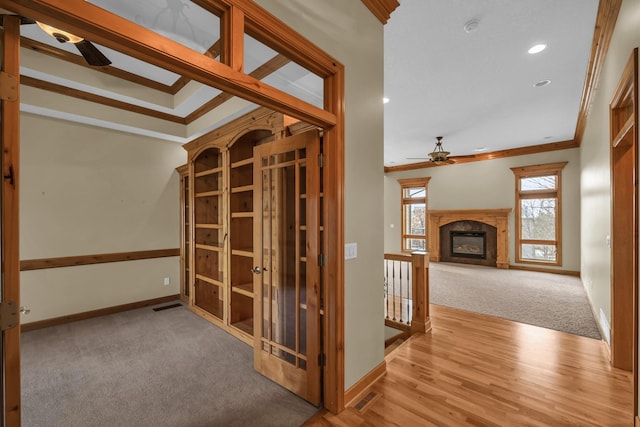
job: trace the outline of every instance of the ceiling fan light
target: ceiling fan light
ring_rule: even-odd
[[[443,150],[441,141],[443,137],[439,136],[435,138],[437,141],[433,152],[429,153],[430,161],[436,163],[444,162],[448,161],[448,157],[450,152]]]
[[[76,44],[83,41],[83,38],[43,23],[36,20],[36,24],[45,32],[49,35],[57,40],[62,43],[67,42]]]

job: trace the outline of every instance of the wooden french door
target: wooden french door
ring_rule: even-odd
[[[319,263],[320,255],[320,214],[321,210],[320,139],[318,131],[314,130],[255,147],[254,152],[254,317],[254,366],[256,370],[317,406],[321,399],[320,336],[320,310],[321,280]]]
[[[0,426],[14,427],[20,425],[20,357],[19,297],[19,258],[18,219],[19,147],[19,57],[20,17],[5,15],[3,21],[4,30],[2,37],[2,75],[0,79],[1,110],[0,119],[1,149],[3,182],[0,187],[1,197],[0,213],[2,273],[0,292],[1,313],[0,318],[1,329],[0,350],[1,358],[0,381]]]

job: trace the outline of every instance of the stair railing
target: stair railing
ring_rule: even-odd
[[[425,252],[415,252],[410,255],[384,254],[384,302],[385,324],[398,329],[408,331],[413,334],[418,332],[425,333],[431,329],[429,314],[429,254]]]

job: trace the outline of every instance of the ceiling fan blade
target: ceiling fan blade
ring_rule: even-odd
[[[83,40],[75,44],[76,46],[89,65],[96,66],[106,66],[111,64],[111,61],[105,56],[90,42],[86,40]]]

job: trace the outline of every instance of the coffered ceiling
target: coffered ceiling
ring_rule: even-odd
[[[73,43],[60,43],[34,23],[21,25],[22,43],[21,61],[22,111],[142,134],[185,143],[257,107],[256,105],[184,77],[95,43],[96,48],[111,61],[111,65],[98,67],[88,65]],[[88,2],[153,31],[160,35],[213,58],[219,60],[221,32],[220,20],[213,11],[205,8],[207,2],[175,0],[142,0],[134,2],[122,0],[95,0]],[[243,60],[245,72],[271,86],[321,108],[323,104],[323,79],[245,33],[245,56]]]

